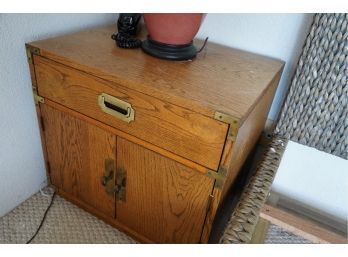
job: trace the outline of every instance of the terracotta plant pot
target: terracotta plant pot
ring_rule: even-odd
[[[191,43],[191,42],[197,33],[200,27],[205,16],[204,14],[192,13],[170,14],[172,13],[158,13],[152,14],[148,13],[143,15],[144,17],[145,25],[149,33],[150,38],[155,41],[166,44],[175,45],[183,45]]]

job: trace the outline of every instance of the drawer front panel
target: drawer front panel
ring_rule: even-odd
[[[170,104],[158,99],[101,79],[41,57],[35,55],[34,59],[38,88],[38,93],[42,96],[111,126],[178,155],[214,170],[218,168],[219,163],[228,127],[228,125],[213,119],[175,105]],[[134,120],[129,121],[125,121],[114,116],[102,109],[100,102],[102,93],[118,99],[131,105],[134,112]],[[128,115],[126,110],[119,110],[112,104],[106,103],[107,107],[113,108],[126,116]]]

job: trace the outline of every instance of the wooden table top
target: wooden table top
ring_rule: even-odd
[[[192,61],[171,61],[154,58],[146,54],[140,49],[123,49],[116,47],[115,42],[110,38],[117,28],[113,25],[88,30],[30,43],[29,45],[40,49],[40,55],[88,73],[138,91],[197,112],[213,118],[215,112],[219,111],[237,118],[242,123],[266,90],[270,83],[282,69],[284,65],[282,61],[208,42],[204,50]],[[195,40],[195,47],[200,48],[203,43],[201,40]]]

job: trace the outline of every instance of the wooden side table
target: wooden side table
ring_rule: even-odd
[[[69,200],[142,242],[171,243],[190,243],[207,242],[215,215],[220,204],[262,131],[283,67],[284,62],[211,43],[207,44],[205,51],[192,61],[174,62],[154,58],[143,53],[140,49],[128,50],[117,48],[110,38],[115,28],[108,26],[26,44],[31,75],[33,90],[41,131],[43,149],[51,182],[55,185],[59,194]]]

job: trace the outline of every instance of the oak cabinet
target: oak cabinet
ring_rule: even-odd
[[[210,194],[213,188],[214,180],[195,171],[181,164],[127,140],[112,134],[94,125],[43,104],[41,110],[43,118],[44,134],[46,141],[47,157],[50,162],[50,174],[52,184],[64,192],[77,198],[111,218],[115,218],[133,230],[156,242],[199,242]],[[115,193],[106,191],[102,181],[104,176],[107,162],[114,162],[111,167],[113,185],[116,185],[117,173],[123,173],[123,185],[126,189],[121,196],[115,198]]]
[[[169,243],[191,243],[208,242],[213,222],[220,205],[261,133],[283,68],[283,63],[277,60],[210,43],[192,62],[174,62],[157,59],[145,54],[140,50],[126,50],[117,48],[109,36],[114,33],[114,28],[109,26],[78,32],[73,34],[30,43],[26,45],[33,88],[48,176],[60,195],[142,242]]]
[[[124,224],[155,242],[199,242],[202,230],[210,193],[212,192],[214,180],[192,169],[152,151],[121,138],[117,139],[117,167],[127,171],[127,190],[126,201],[116,201],[116,218]]]
[[[84,202],[90,205],[109,217],[115,218],[115,205],[113,197],[109,197],[101,183],[101,179],[104,175],[104,161],[110,159],[116,161],[116,136],[84,121],[79,119],[44,104],[41,108],[43,123],[45,127],[44,134],[46,140],[47,158],[49,161],[51,183],[59,189],[80,199]]]

